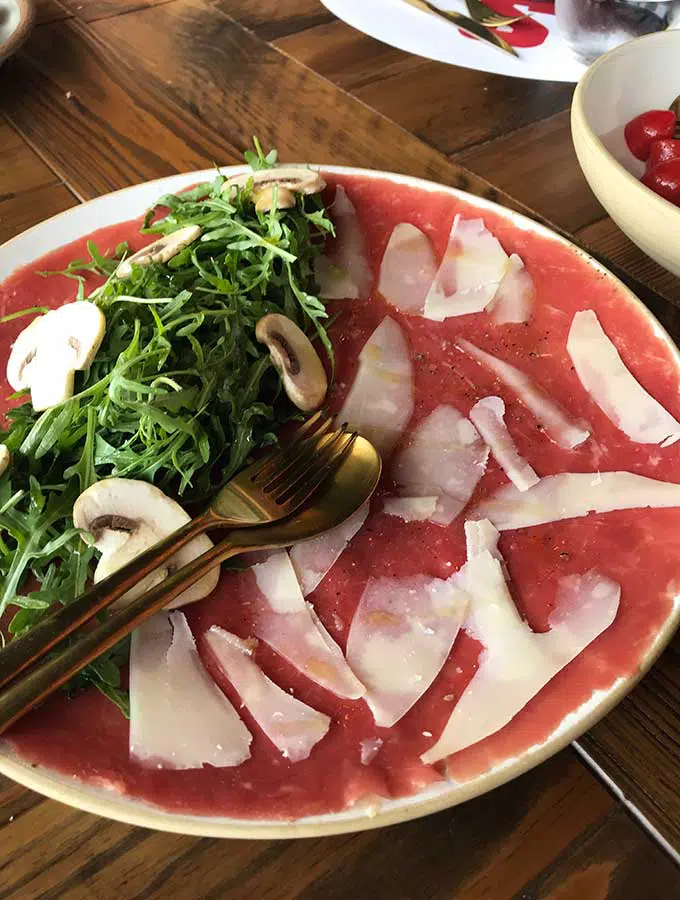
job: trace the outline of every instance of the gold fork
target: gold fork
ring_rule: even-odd
[[[193,521],[193,525],[203,532],[213,527],[230,526],[244,527],[265,524],[290,513],[308,497],[315,488],[305,478],[306,466],[315,452],[321,449],[326,455],[338,440],[346,440],[347,436],[342,429],[330,433],[332,421],[323,411],[318,411],[298,428],[289,442],[270,450],[256,462],[239,473],[220,489],[205,513]],[[289,489],[290,497],[286,495],[284,488]]]
[[[466,0],[467,9],[471,17],[482,25],[488,28],[498,28],[511,25],[524,20],[530,20],[529,16],[522,14],[512,16],[508,16],[498,13],[480,0]]]
[[[43,656],[54,646],[121,597],[136,584],[166,562],[180,549],[202,533],[215,528],[248,528],[275,522],[291,515],[306,501],[349,454],[358,435],[341,430],[330,431],[330,421],[322,414],[316,414],[301,427],[289,444],[272,452],[240,473],[219,491],[207,510],[69,603],[44,618],[29,631],[16,638],[0,651],[0,687]]]
[[[262,526],[233,529],[216,545],[172,575],[165,581],[113,612],[103,621],[78,633],[70,643],[47,659],[43,659],[29,672],[17,678],[12,674],[10,685],[0,692],[0,735],[18,719],[103,652],[113,646],[140,624],[223,561],[238,554],[255,550],[280,548],[311,538],[342,523],[368,499],[377,485],[381,470],[380,456],[372,445],[363,438],[353,435],[350,444],[336,454],[327,478],[313,494],[313,499],[294,515]],[[112,588],[116,578],[114,574],[88,593],[89,597],[103,587],[107,598],[105,605],[114,601],[116,594]]]

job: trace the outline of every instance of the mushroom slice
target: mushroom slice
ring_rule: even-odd
[[[296,202],[295,193],[289,189],[281,186],[272,185],[268,185],[261,188],[254,190],[252,197],[255,202],[255,207],[258,212],[269,212],[274,206],[274,196],[276,193],[276,207],[279,209],[295,208]]]
[[[133,265],[146,266],[155,263],[166,263],[181,251],[191,244],[202,233],[199,225],[188,225],[162,237],[141,249],[120,263],[115,274],[120,279],[127,278],[132,272]]]
[[[319,193],[326,187],[326,183],[320,173],[303,166],[280,166],[272,168],[255,171],[248,171],[232,177],[227,180],[223,186],[222,193],[231,193],[233,188],[243,189],[251,179],[253,183],[254,196],[263,189],[278,185],[280,190],[284,188],[293,193],[306,195]]]
[[[7,366],[7,380],[15,391],[30,389],[32,403],[36,411],[43,411],[71,397],[74,392],[74,371],[87,369],[96,355],[104,336],[106,324],[105,316],[95,304],[87,301],[77,301],[66,304],[35,319],[18,336],[12,348]]]
[[[9,450],[5,444],[0,444],[0,476],[2,476],[8,468],[11,460],[11,455]]]
[[[267,345],[273,364],[281,374],[284,389],[290,400],[302,411],[311,411],[320,408],[325,400],[328,385],[327,378],[323,365],[310,340],[292,320],[281,314],[268,314],[257,322],[255,334],[258,341]]]
[[[74,526],[92,534],[95,546],[102,554],[93,575],[96,584],[190,521],[190,517],[181,506],[156,487],[143,481],[113,477],[95,483],[77,498],[73,511]],[[145,578],[124,595],[113,608],[139,596],[212,547],[212,540],[203,535],[196,538],[176,553],[165,566]],[[167,608],[173,608],[199,600],[213,591],[219,579],[219,568],[215,568],[172,601]]]

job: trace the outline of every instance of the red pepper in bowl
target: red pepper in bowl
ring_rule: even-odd
[[[624,136],[628,147],[633,155],[639,160],[646,161],[650,153],[652,145],[661,139],[674,137],[676,127],[676,116],[674,110],[650,110],[639,115],[628,122],[624,130]]]
[[[659,140],[652,144],[647,161],[646,170],[648,172],[660,165],[673,159],[680,159],[680,139],[667,138]]]
[[[641,179],[642,183],[673,204],[680,207],[680,158],[674,158],[660,164],[644,174]]]

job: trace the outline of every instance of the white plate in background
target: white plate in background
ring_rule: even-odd
[[[576,83],[587,68],[572,56],[557,32],[553,3],[542,0],[485,0],[486,4],[504,14],[528,14],[535,22],[528,34],[525,24],[517,26],[517,39],[507,30],[499,29],[497,33],[512,44],[516,44],[517,58],[475,39],[465,36],[455,25],[407,4],[404,0],[322,0],[323,4],[336,16],[354,28],[385,43],[410,53],[445,63],[486,72],[529,79]],[[468,14],[464,0],[437,0],[436,5],[443,9]],[[523,39],[518,36],[523,32],[526,40],[535,46],[521,46]]]

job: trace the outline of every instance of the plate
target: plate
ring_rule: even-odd
[[[0,64],[16,51],[27,38],[34,19],[34,7],[33,0],[0,0]]]
[[[317,836],[370,829],[419,817],[460,803],[484,793],[520,775],[556,753],[595,724],[623,698],[651,666],[671,638],[680,621],[680,598],[675,596],[672,607],[631,675],[619,677],[608,689],[597,691],[584,703],[569,713],[546,740],[466,781],[438,783],[413,796],[384,801],[378,809],[356,808],[289,821],[189,815],[179,812],[169,812],[139,801],[118,795],[102,787],[80,784],[73,779],[22,761],[5,744],[0,749],[0,772],[25,786],[54,799],[83,810],[142,827],[201,836],[232,838],[284,838]],[[23,265],[102,226],[127,221],[140,215],[163,194],[177,191],[213,177],[214,171],[206,170],[167,177],[110,194],[51,218],[0,247],[0,282]],[[367,179],[380,178],[429,192],[442,192],[501,217],[515,228],[562,244],[588,263],[600,277],[610,279],[619,291],[648,318],[655,337],[669,348],[675,362],[680,368],[680,354],[669,336],[635,296],[597,262],[559,236],[522,215],[460,191],[407,176],[369,170],[324,166],[324,172],[362,176]],[[221,170],[230,175],[244,170],[243,166]]]
[[[509,54],[466,36],[454,25],[409,5],[402,0],[321,0],[327,8],[346,23],[372,37],[404,51],[444,63],[496,74],[529,79],[576,83],[587,68],[575,59],[559,36],[554,15],[554,3],[543,0],[488,0],[487,5],[506,15],[527,13],[534,22],[498,29],[498,33],[516,49],[519,57],[515,58]],[[468,14],[463,0],[442,0],[436,4],[442,9]]]

